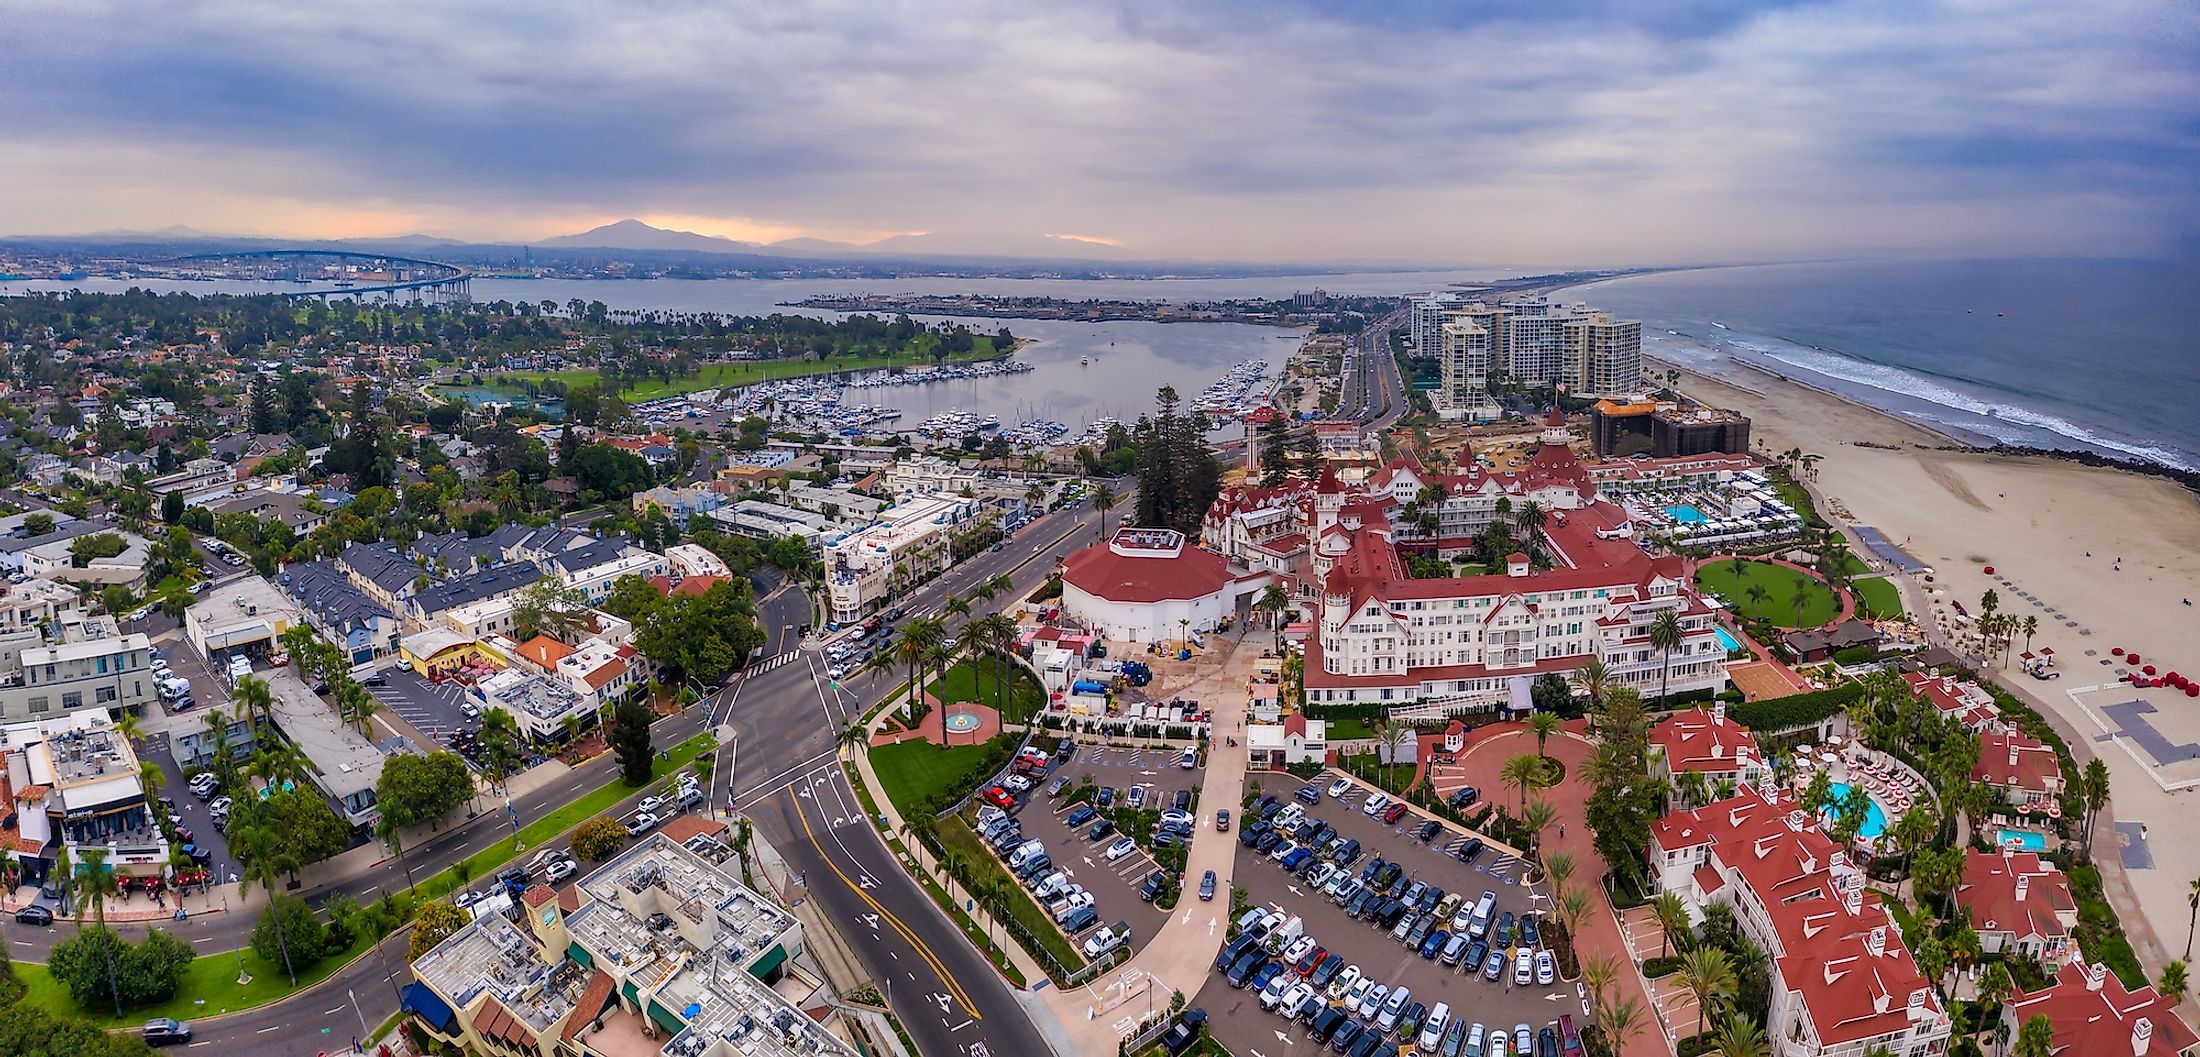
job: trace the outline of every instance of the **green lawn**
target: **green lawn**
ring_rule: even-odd
[[[1333,741],[1344,741],[1366,739],[1375,737],[1375,731],[1365,721],[1355,718],[1339,718],[1326,720],[1326,737]]]
[[[1085,960],[1047,916],[1043,908],[1033,901],[1026,889],[1014,880],[977,835],[960,816],[950,816],[940,820],[937,832],[943,848],[957,853],[967,865],[968,871],[977,883],[1002,882],[1014,895],[1008,900],[1010,913],[1066,970],[1085,965]]]
[[[829,357],[823,360],[794,359],[706,364],[694,376],[674,378],[669,382],[653,378],[624,389],[619,396],[632,403],[678,394],[808,375],[934,365],[925,338],[919,338],[917,352],[897,355],[875,354]],[[484,383],[493,388],[503,388],[507,383],[556,380],[569,386],[598,383],[601,375],[593,370],[514,372],[483,376]],[[978,335],[971,353],[946,356],[945,363],[960,363],[994,358],[991,336]]]
[[[457,867],[468,880],[490,875],[518,854],[519,841],[532,849],[607,810],[620,801],[641,792],[616,779],[522,828],[517,837],[508,836],[468,857]],[[670,749],[670,758],[653,761],[652,781],[660,780],[687,766],[714,744],[708,734],[700,734]],[[421,879],[413,891],[423,899],[439,898],[463,885],[449,868]],[[421,868],[415,864],[415,877],[421,877]]]
[[[1840,603],[1832,589],[1814,575],[1770,562],[1744,560],[1739,576],[1731,560],[1718,560],[1700,565],[1696,578],[1699,589],[1717,593],[1747,619],[1762,619],[1780,627],[1817,627],[1833,619],[1840,612]],[[1754,602],[1747,593],[1751,585],[1761,585],[1769,595],[1763,603]],[[1806,599],[1799,613],[1792,599],[1798,584],[1805,588]]]
[[[904,816],[923,811],[932,797],[940,794],[959,795],[978,777],[969,773],[985,761],[989,751],[985,744],[942,747],[921,739],[913,739],[870,749],[871,763],[886,794]]]
[[[1897,619],[1905,613],[1897,586],[1889,579],[1882,577],[1873,577],[1851,581],[1865,615],[1875,619]]]
[[[104,1027],[136,1026],[154,1017],[169,1017],[185,1021],[234,1012],[278,1001],[294,992],[279,961],[272,964],[247,947],[242,953],[244,970],[252,979],[241,988],[238,984],[238,951],[202,952],[187,966],[176,997],[155,1006],[127,1010],[121,1018],[114,1017],[111,1006],[90,1009],[78,1005],[64,986],[53,977],[44,964],[18,961],[12,965],[16,975],[26,986],[25,1002],[54,1013],[87,1018]],[[345,951],[331,953],[298,978],[300,989],[329,977],[369,947],[369,939],[361,938]],[[235,912],[257,915],[265,905],[264,897]]]
[[[1000,699],[997,678],[999,669],[990,657],[980,666],[967,659],[957,663],[926,686],[927,692],[944,704],[966,702],[993,705]],[[1003,718],[1004,722],[1015,723],[1025,722],[1044,705],[1044,693],[1038,683],[1019,665],[1011,662],[1007,668],[1011,675],[1009,706]]]

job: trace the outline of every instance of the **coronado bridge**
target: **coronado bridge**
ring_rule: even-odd
[[[456,264],[393,255],[341,250],[282,249],[196,254],[149,262],[147,266],[188,272],[196,264],[223,264],[225,271],[252,270],[251,278],[297,282],[306,289],[282,292],[282,296],[329,298],[415,293],[428,302],[469,301],[472,272]],[[337,275],[307,275],[302,265],[306,261],[359,262],[372,266],[362,270],[374,277],[365,281]],[[302,267],[287,269],[279,266],[286,261],[300,261]],[[268,262],[256,268],[252,262]],[[244,277],[229,273],[224,278]]]

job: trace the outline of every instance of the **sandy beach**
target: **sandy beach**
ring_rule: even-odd
[[[2147,943],[2128,906],[2119,905],[2149,972],[2183,953],[2187,879],[2200,875],[2200,841],[2173,820],[2200,802],[2200,792],[2164,792],[2155,771],[2170,781],[2200,773],[2200,761],[2143,766],[2144,754],[2105,737],[2103,720],[2069,691],[2115,682],[2110,648],[2120,646],[2189,673],[2200,673],[2200,608],[2185,606],[2183,598],[2200,599],[2200,497],[2165,479],[2049,459],[1950,449],[1952,440],[1876,410],[1770,375],[1752,375],[1734,384],[1683,370],[1682,388],[1692,397],[1749,414],[1756,446],[1776,452],[1794,447],[1823,456],[1813,483],[1827,501],[1823,512],[1852,525],[1876,527],[1935,571],[1936,584],[1975,613],[1983,591],[1995,587],[2007,612],[2040,617],[2032,647],[2053,646],[2065,675],[2055,682],[2033,682],[2011,665],[2001,680],[2051,709],[2111,766],[2113,812],[2121,824],[2152,823],[2138,855],[2125,855],[2129,882],[2159,944]],[[2200,704],[2171,691],[2113,687],[2082,696],[2096,710],[2101,700],[2141,700],[2156,710],[2149,720],[2176,750],[2200,750]],[[2104,827],[2098,848],[2103,858],[2115,856],[2123,836]],[[1983,571],[1988,564],[2009,583],[1997,583]],[[2037,602],[2012,597],[2013,588],[2029,592]]]

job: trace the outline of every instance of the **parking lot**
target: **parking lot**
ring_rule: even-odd
[[[158,764],[164,779],[158,795],[174,802],[174,811],[182,817],[179,828],[189,831],[188,839],[211,856],[209,870],[216,881],[225,881],[240,869],[228,846],[226,836],[210,817],[207,801],[202,801],[190,791],[185,772],[173,755],[169,733],[149,734],[142,743],[141,758]],[[179,832],[179,839],[185,838],[186,834]]]
[[[449,735],[457,731],[478,729],[479,721],[463,714],[464,690],[457,682],[432,683],[404,665],[395,665],[380,672],[384,685],[369,685],[365,687],[377,702],[436,741],[439,746],[449,746]]]
[[[1330,898],[1312,891],[1304,876],[1293,876],[1271,857],[1240,846],[1235,880],[1255,907],[1274,906],[1302,920],[1304,932],[1319,948],[1395,992],[1401,986],[1411,989],[1407,1006],[1446,1004],[1453,1020],[1484,1024],[1491,1033],[1525,1024],[1539,1031],[1569,1014],[1578,1026],[1586,1023],[1581,989],[1570,983],[1516,985],[1510,947],[1498,982],[1487,981],[1480,966],[1445,966],[1440,958],[1425,958],[1376,924],[1352,918]],[[1270,775],[1265,788],[1333,827],[1339,838],[1359,840],[1362,851],[1346,869],[1357,878],[1378,858],[1401,867],[1401,888],[1419,881],[1459,896],[1470,906],[1487,890],[1496,896],[1490,931],[1494,935],[1503,919],[1549,910],[1548,897],[1519,883],[1525,865],[1492,846],[1465,864],[1454,856],[1469,835],[1447,825],[1425,844],[1415,834],[1430,816],[1411,810],[1387,826],[1361,810],[1372,790],[1356,783],[1343,794],[1309,806],[1291,798],[1297,783]],[[1295,1042],[1310,1043],[1308,1026],[1262,1010],[1255,990],[1233,988],[1222,972],[1215,972],[1192,1003],[1207,1010],[1216,1037],[1239,1052],[1256,1045],[1273,1050],[1279,1029]],[[1338,775],[1331,771],[1316,781],[1325,790]],[[1451,931],[1449,920],[1427,929]],[[1331,980],[1351,974],[1342,967]]]

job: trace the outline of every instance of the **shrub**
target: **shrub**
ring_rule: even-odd
[[[1859,645],[1845,648],[1835,651],[1833,658],[1839,665],[1850,666],[1866,663],[1873,659],[1876,655],[1875,649],[1870,646]]]
[[[413,931],[409,938],[408,961],[415,961],[467,924],[469,919],[465,911],[447,901],[439,900],[426,903],[419,908]]]
[[[1683,958],[1678,954],[1660,957],[1654,957],[1644,960],[1642,964],[1642,972],[1646,978],[1656,979],[1678,971],[1683,963]]]
[[[625,844],[629,836],[623,825],[616,820],[606,817],[600,817],[584,823],[573,832],[570,842],[571,848],[576,855],[589,862],[602,862],[615,855]]]
[[[316,913],[300,898],[277,894],[268,907],[263,910],[253,929],[251,945],[255,952],[273,965],[286,965],[291,972],[303,972],[319,961],[327,949],[327,930]]]
[[[1744,703],[1730,710],[1730,714],[1738,722],[1758,733],[1778,733],[1814,725],[1841,712],[1845,705],[1861,696],[1863,684],[1852,682],[1824,690]]]
[[[167,1000],[175,995],[184,971],[196,955],[189,943],[158,929],[149,930],[145,939],[136,944],[128,943],[110,929],[94,927],[56,945],[50,953],[47,964],[51,974],[67,988],[78,1003],[90,1009],[111,1008],[118,992],[124,1007],[136,1007]]]

